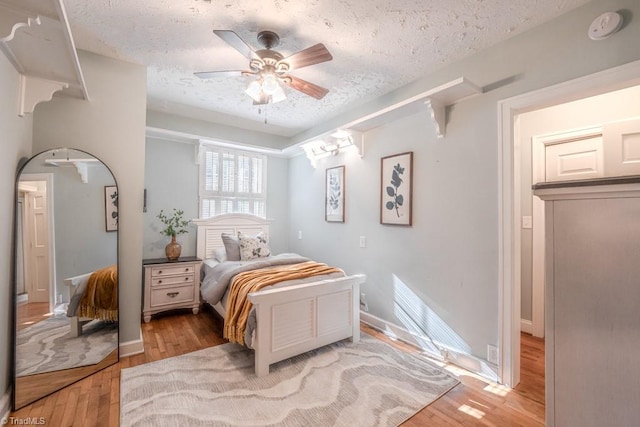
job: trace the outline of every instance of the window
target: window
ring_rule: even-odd
[[[200,203],[200,218],[206,218],[227,213],[247,213],[266,218],[266,156],[258,153],[235,150],[222,147],[201,145],[200,154],[200,187],[199,191]]]

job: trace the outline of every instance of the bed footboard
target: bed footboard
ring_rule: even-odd
[[[256,328],[253,346],[255,350],[255,369],[257,377],[269,374],[269,366],[274,363],[346,338],[351,338],[354,342],[360,340],[359,309],[359,286],[366,280],[363,274],[344,277],[288,287],[259,291],[248,295],[256,310]]]

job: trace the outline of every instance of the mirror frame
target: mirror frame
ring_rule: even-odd
[[[12,283],[12,300],[11,309],[12,327],[10,344],[12,349],[10,358],[11,398],[11,410],[16,411],[32,404],[39,400],[59,391],[100,371],[119,362],[120,358],[120,285],[119,274],[117,285],[118,290],[117,339],[115,351],[115,360],[105,358],[99,363],[89,366],[94,369],[82,369],[87,367],[85,366],[67,369],[63,371],[78,370],[77,374],[65,381],[59,385],[54,385],[39,396],[24,403],[18,402],[20,406],[16,403],[17,391],[17,375],[16,377],[18,310],[17,304],[18,278],[17,274],[18,246],[17,242],[18,234],[18,220],[19,186],[20,178],[28,164],[37,157],[49,152],[71,150],[88,155],[98,160],[108,171],[112,175],[115,187],[119,188],[116,176],[106,163],[96,156],[84,150],[68,147],[62,147],[48,149],[33,155],[29,158],[23,156],[18,163],[14,180],[14,203],[13,214],[11,271],[10,275]],[[119,272],[120,268],[119,243],[120,218],[118,218],[119,223],[116,232],[116,264]],[[120,208],[120,200],[118,200],[118,211]]]

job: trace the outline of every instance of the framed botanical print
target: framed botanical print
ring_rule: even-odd
[[[325,186],[325,220],[328,222],[345,222],[345,166],[340,166],[326,169]]]
[[[412,226],[412,174],[413,152],[407,152],[381,158],[381,189],[380,220],[381,224],[393,225]]]
[[[118,228],[118,191],[117,186],[105,186],[105,211],[106,231],[116,231]]]

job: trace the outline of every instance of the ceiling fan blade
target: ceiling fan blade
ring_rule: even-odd
[[[199,72],[195,72],[194,75],[202,79],[207,79],[215,77],[224,76],[240,76],[246,74],[254,74],[251,72],[240,70],[225,70],[223,71],[219,71]]]
[[[214,34],[215,34],[239,52],[244,56],[249,59],[260,59],[253,49],[233,31],[229,30],[213,30]]]
[[[279,63],[283,62],[288,64],[291,70],[297,69],[320,63],[332,60],[333,57],[322,43],[319,43],[315,45],[291,55],[279,61]]]
[[[291,87],[305,94],[318,99],[322,99],[329,91],[329,90],[299,78],[292,76],[288,75],[286,79],[282,80]]]

